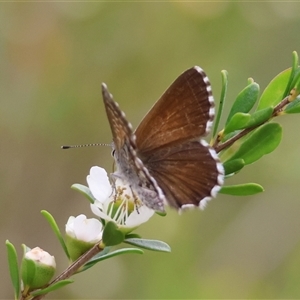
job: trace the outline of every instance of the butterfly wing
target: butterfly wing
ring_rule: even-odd
[[[103,95],[105,105],[113,136],[116,163],[118,168],[118,174],[130,184],[144,203],[149,207],[158,211],[163,211],[163,202],[166,198],[169,204],[177,208],[183,208],[189,206],[202,206],[210,197],[215,195],[223,183],[224,171],[216,152],[205,142],[198,139],[208,133],[214,116],[214,103],[209,81],[203,70],[198,67],[194,67],[181,74],[154,105],[133,134],[131,126],[127,121],[125,116],[104,86]]]
[[[141,122],[136,131],[136,143],[139,156],[150,173],[154,177],[164,193],[169,204],[177,208],[182,208],[193,205],[203,207],[208,199],[215,195],[223,183],[224,171],[216,153],[206,142],[200,141],[200,137],[204,136],[209,132],[214,116],[214,103],[209,79],[201,68],[195,67],[184,72],[174,81]]]
[[[206,135],[210,129],[214,115],[214,103],[210,84],[208,78],[204,72],[200,67],[193,67],[180,75],[165,92],[144,118],[138,127],[135,132],[136,136],[136,143],[140,155],[147,157],[149,152],[157,151],[161,146],[165,147],[167,145],[176,143],[177,144]]]
[[[118,104],[113,99],[111,94],[107,91],[107,87],[103,82],[102,87],[102,94],[105,108],[107,116],[110,126],[113,137],[113,146],[115,151],[120,152],[124,146],[125,142],[132,145],[132,147],[136,148],[135,144],[134,137],[132,130],[132,126],[126,119],[124,112],[121,111]]]
[[[223,167],[214,149],[209,146],[205,141],[191,141],[169,148],[160,148],[154,155],[149,157],[144,163],[150,173],[156,180],[163,191],[169,204],[176,208],[184,208],[190,206],[199,206],[203,208],[205,204],[211,197],[215,197],[223,183],[224,172]]]
[[[113,174],[114,177],[120,178],[127,183],[128,183],[144,204],[150,208],[160,212],[164,212],[164,204],[165,198],[163,193],[153,177],[149,173],[147,169],[137,155],[135,140],[135,136],[132,131],[132,126],[126,119],[125,114],[120,109],[118,104],[113,100],[112,96],[108,91],[106,85],[102,83],[102,92],[104,104],[111,129],[113,137],[113,155],[115,159],[117,170]]]

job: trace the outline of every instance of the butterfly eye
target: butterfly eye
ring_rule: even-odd
[[[111,153],[112,157],[116,156],[115,155],[115,151],[117,150],[113,149]]]

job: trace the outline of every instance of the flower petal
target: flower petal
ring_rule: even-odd
[[[94,214],[102,219],[109,221],[112,221],[112,218],[106,213],[102,211],[96,203],[92,204],[90,204],[91,209]]]
[[[104,202],[112,193],[112,188],[108,178],[107,173],[103,168],[96,166],[95,166],[90,169],[90,175],[87,176],[87,182],[89,186],[91,192],[95,198],[101,202]]]
[[[67,234],[75,238],[74,229],[74,222],[75,218],[74,216],[70,216],[65,227],[65,230]]]
[[[126,222],[125,226],[131,228],[137,227],[143,223],[147,222],[153,215],[154,214],[154,210],[150,209],[144,205],[142,205],[142,206],[132,212],[127,219]]]

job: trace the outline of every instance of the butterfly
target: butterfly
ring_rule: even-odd
[[[210,82],[204,71],[199,67],[195,66],[182,73],[170,86],[153,106],[143,119],[135,131],[109,92],[106,85],[102,83],[102,94],[105,108],[113,138],[113,154],[116,165],[116,170],[112,175],[117,178],[121,178],[130,185],[131,189],[146,206],[158,212],[165,213],[165,203],[179,210],[189,207],[198,207],[203,208],[208,200],[216,196],[224,181],[224,170],[216,152],[202,137],[206,136],[209,132],[214,118],[214,102]]]

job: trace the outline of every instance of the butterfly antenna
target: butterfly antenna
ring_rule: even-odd
[[[65,145],[61,146],[61,149],[65,149],[78,148],[87,147],[102,146],[107,146],[111,147],[111,144],[97,143],[90,143],[90,144],[74,145]]]

